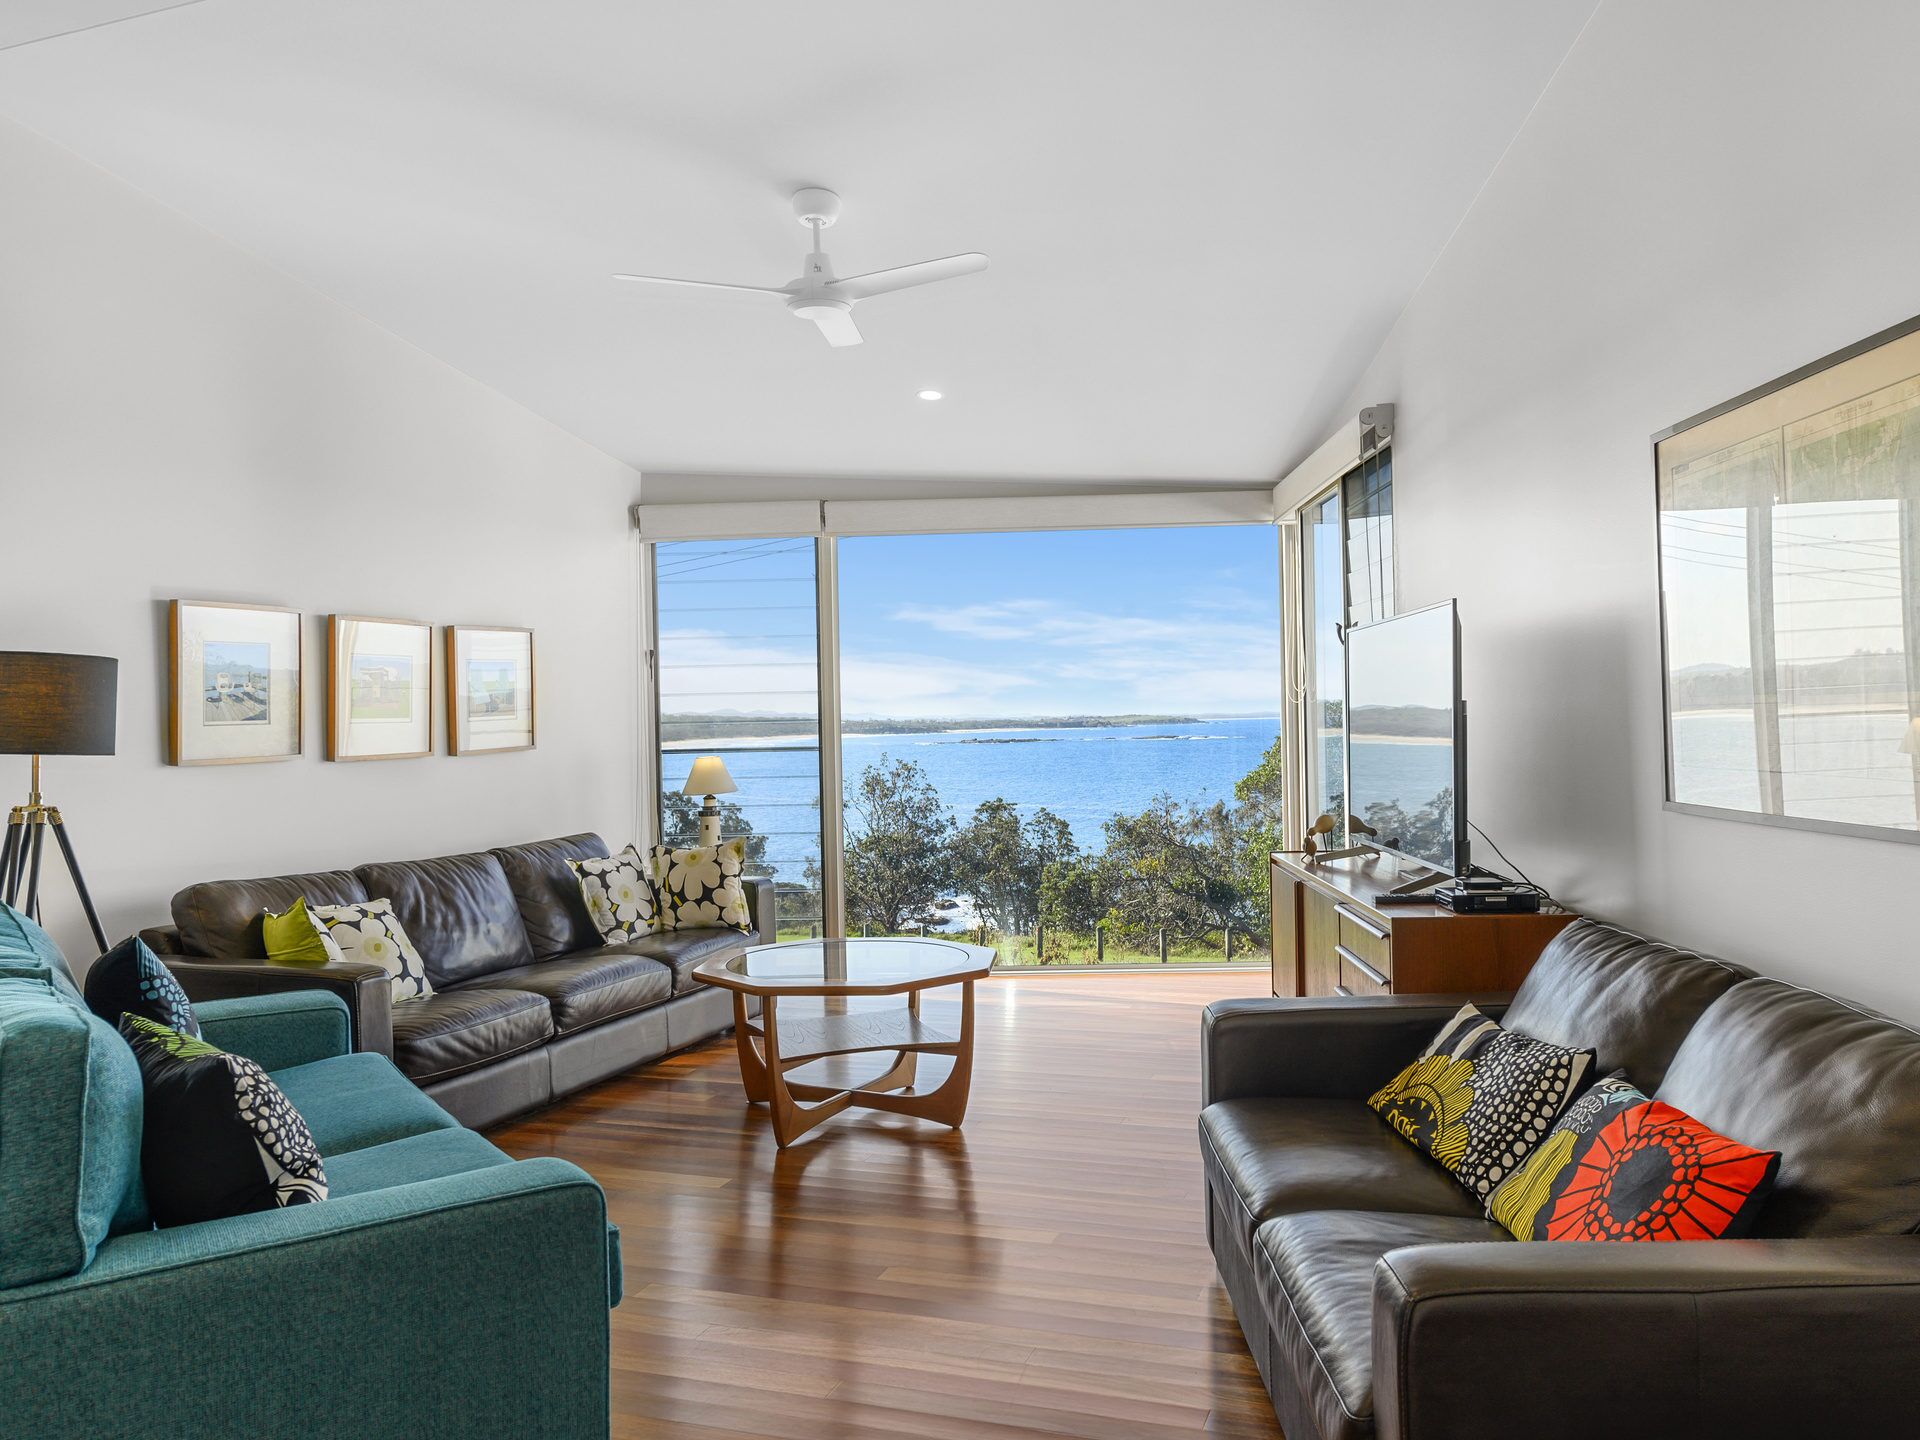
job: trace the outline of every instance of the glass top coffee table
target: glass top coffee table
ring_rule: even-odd
[[[751,1102],[769,1104],[777,1143],[783,1149],[828,1118],[851,1106],[929,1119],[958,1129],[964,1119],[972,1065],[974,981],[989,975],[994,955],[991,949],[932,938],[873,939],[813,940],[752,947],[740,955],[705,962],[693,970],[694,979],[733,992],[735,1033],[744,1089]],[[826,1057],[892,1051],[893,1065],[870,1082],[845,1089],[787,1081],[786,1072]],[[906,995],[905,1007],[781,1019],[778,1002],[784,997],[837,997]],[[923,1022],[919,999],[926,989],[950,985],[962,986],[959,1034],[952,1037]],[[951,1073],[932,1091],[913,1088],[919,1054],[953,1056]],[[763,1002],[758,1022],[747,1013],[750,995]]]

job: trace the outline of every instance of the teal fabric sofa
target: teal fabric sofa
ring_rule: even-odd
[[[273,1440],[283,1437],[606,1437],[609,1423],[609,1309],[619,1301],[619,1246],[598,1184],[581,1169],[552,1157],[517,1162],[455,1121],[380,1055],[351,1052],[347,1008],[332,994],[297,992],[197,1004],[206,1040],[265,1067],[308,1122],[323,1156],[331,1193],[326,1202],[161,1230],[151,1227],[140,1183],[141,1090],[137,1064],[116,1031],[87,1011],[63,956],[33,921],[0,905],[0,1432],[14,1440],[182,1435]]]

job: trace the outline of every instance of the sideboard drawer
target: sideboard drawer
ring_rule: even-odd
[[[1346,993],[1354,995],[1374,995],[1391,993],[1390,976],[1347,946],[1342,944],[1335,947],[1340,963],[1340,985]]]
[[[1338,943],[1358,957],[1360,961],[1383,977],[1383,985],[1392,975],[1392,945],[1389,931],[1344,905],[1335,907],[1339,918]]]

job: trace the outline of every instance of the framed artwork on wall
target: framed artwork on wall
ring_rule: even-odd
[[[302,754],[303,638],[301,613],[288,608],[176,599],[170,603],[168,732],[170,764],[183,765],[252,763],[292,759]]]
[[[415,758],[432,753],[432,627],[428,623],[337,614],[328,616],[328,692],[326,718],[327,759],[340,761]]]
[[[1671,809],[1771,825],[1920,842],[1920,318],[1915,318],[1716,407],[1654,436],[1666,717],[1666,806]]]
[[[460,755],[532,749],[535,744],[535,679],[533,633],[530,629],[506,627],[447,626],[446,646],[449,754]]]

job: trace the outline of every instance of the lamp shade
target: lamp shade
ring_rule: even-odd
[[[1911,756],[1920,756],[1920,717],[1915,717],[1911,721],[1897,748],[1899,752]]]
[[[737,788],[721,758],[711,755],[699,757],[695,762],[681,790],[681,794],[693,796],[736,792]]]
[[[0,651],[0,753],[51,755],[112,755],[116,742],[117,658],[41,652]]]

